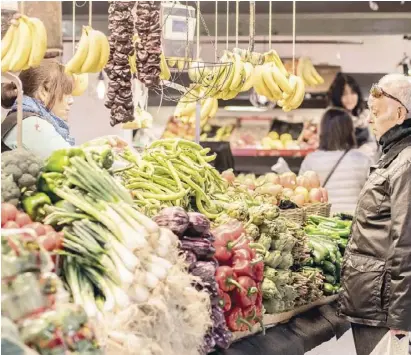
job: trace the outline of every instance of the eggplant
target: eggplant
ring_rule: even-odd
[[[213,257],[215,253],[215,249],[210,241],[205,239],[188,237],[184,235],[181,239],[181,245],[180,249],[193,252],[199,260],[208,260]]]
[[[187,263],[187,264],[191,266],[193,264],[197,262],[197,258],[195,254],[193,252],[189,251],[184,251],[182,254],[184,257]]]
[[[196,262],[190,266],[189,271],[192,275],[197,276],[201,278],[203,282],[215,282],[215,276],[216,268],[214,264],[215,263],[203,261],[198,261]]]
[[[183,208],[179,207],[167,207],[160,211],[161,212],[152,219],[160,226],[169,228],[173,233],[180,237],[181,237],[189,226],[189,218],[187,214]]]
[[[204,235],[209,232],[210,228],[210,222],[208,218],[202,214],[201,213],[193,212],[189,212],[188,215],[189,220],[189,224],[187,230],[185,234],[192,237],[200,237]]]

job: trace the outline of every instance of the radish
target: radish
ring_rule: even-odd
[[[328,192],[326,188],[320,188],[319,190],[321,191],[322,195],[322,202],[323,202],[327,203],[328,201]]]
[[[14,221],[7,221],[2,228],[7,229],[18,229],[21,227]]]
[[[228,169],[230,170],[227,170],[221,173],[221,175],[227,182],[232,183],[234,182],[235,178],[235,176],[232,170],[233,169]]]
[[[16,223],[21,227],[22,227],[28,224],[32,223],[32,221],[28,214],[18,211],[15,218]]]
[[[8,221],[14,221],[17,213],[18,212],[17,208],[13,205],[9,203],[2,203],[1,206],[1,223],[2,227]]]
[[[38,222],[34,222],[26,225],[23,227],[33,229],[36,233],[38,237],[46,234],[46,230],[44,226],[40,223]]]
[[[314,188],[310,190],[309,195],[309,201],[313,203],[320,202],[322,202],[323,198],[322,193],[319,188]]]

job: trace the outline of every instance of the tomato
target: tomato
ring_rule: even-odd
[[[18,212],[16,207],[13,205],[9,203],[2,203],[1,206],[1,224],[2,226],[8,222],[9,221],[14,221],[16,216],[17,211]]]
[[[18,211],[15,218],[16,223],[21,227],[22,227],[28,224],[32,223],[32,221],[28,214]]]
[[[46,234],[46,230],[44,226],[40,223],[38,222],[35,222],[28,224],[23,227],[26,228],[33,229],[36,233],[38,237]]]
[[[2,228],[9,229],[18,229],[21,227],[14,221],[7,221]]]

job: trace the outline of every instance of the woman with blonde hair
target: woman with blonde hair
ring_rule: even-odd
[[[22,71],[19,76],[23,89],[23,147],[33,152],[43,158],[47,157],[52,151],[72,146],[76,143],[70,133],[67,121],[70,108],[73,102],[72,93],[74,85],[73,77],[65,73],[65,67],[56,61],[46,60],[38,67]],[[3,108],[11,110],[1,124],[1,134],[2,138],[1,151],[14,150],[17,145],[17,89],[14,83],[2,84],[1,104]]]

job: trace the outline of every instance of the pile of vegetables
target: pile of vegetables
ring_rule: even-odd
[[[1,154],[1,202],[7,202],[13,204],[14,206],[18,206],[22,197],[36,191],[36,185],[37,179],[43,167],[42,161],[34,154],[23,149],[15,149],[17,150],[8,151]]]
[[[224,195],[226,188],[226,183],[219,174],[209,163],[215,159],[215,155],[208,156],[210,149],[204,149],[199,145],[190,141],[179,139],[164,139],[152,143],[141,156],[127,149],[120,155],[128,165],[117,170],[115,175],[121,178],[122,184],[131,191],[136,205],[140,211],[152,217],[165,207],[178,206],[190,211],[200,212],[210,219],[216,219],[222,210],[221,201],[229,201]]]
[[[223,309],[228,327],[232,331],[238,331],[251,330],[253,325],[257,323],[262,324],[263,311],[262,300],[261,283],[263,279],[263,269],[264,265],[261,257],[257,256],[257,251],[264,252],[264,247],[256,243],[246,236],[246,232],[241,222],[234,219],[230,219],[212,230],[215,239],[214,244],[216,251],[215,256],[219,264],[215,274],[219,288],[220,298],[220,305]]]
[[[284,173],[280,175],[273,173],[269,173],[256,178],[255,174],[241,174],[236,177],[231,169],[222,173],[222,175],[227,182],[240,190],[247,191],[256,201],[270,203],[278,206],[282,209],[301,207],[315,203],[322,202],[328,202],[328,194],[325,188],[320,187],[320,181],[318,175],[312,171],[307,171],[301,176],[297,176],[291,172]]]
[[[228,331],[224,317],[223,311],[219,304],[219,290],[215,276],[218,263],[214,257],[215,249],[212,244],[214,241],[214,235],[210,231],[210,221],[202,214],[195,212],[190,212],[186,213],[181,207],[169,207],[164,209],[157,215],[153,218],[160,226],[169,228],[180,238],[180,248],[184,257],[187,262],[189,272],[193,275],[200,278],[200,282],[196,283],[196,288],[204,290],[209,294],[211,303],[211,318],[213,322],[206,335],[204,341],[203,352],[207,353],[216,347],[227,349],[231,341],[231,332]]]
[[[340,286],[340,275],[342,258],[350,233],[352,221],[342,220],[337,217],[329,218],[318,216],[309,216],[307,224],[305,228],[305,232],[308,238],[312,257],[306,261],[306,265],[314,266],[319,268],[323,271],[325,279],[324,288],[324,293],[327,295],[338,293]]]
[[[71,292],[74,302],[83,305],[88,315],[105,321],[99,323],[107,345],[108,352],[127,354],[133,354],[138,347],[142,354],[155,354],[161,352],[168,354],[198,354],[203,343],[204,337],[211,324],[209,311],[210,303],[208,293],[193,287],[198,278],[187,272],[184,258],[179,256],[178,239],[170,230],[161,228],[156,223],[134,208],[132,195],[111,174],[108,170],[113,162],[111,150],[92,147],[76,148],[54,152],[48,159],[39,181],[40,190],[47,195],[55,204],[41,206],[46,215],[44,222],[62,230],[64,234],[62,255],[63,261],[63,276]]]
[[[61,281],[56,274],[51,271],[54,266],[48,253],[42,246],[36,231],[41,231],[39,225],[36,229],[27,225],[20,229],[2,229],[1,243],[2,247],[2,268],[1,272],[2,282],[2,315],[18,325],[20,339],[28,346],[32,348],[42,355],[63,353],[67,354],[82,353],[93,355],[102,354],[95,333],[85,312],[81,307],[66,303],[68,298]],[[10,221],[14,218],[11,214],[13,205],[7,206],[2,205],[2,212],[7,211],[1,215]]]

